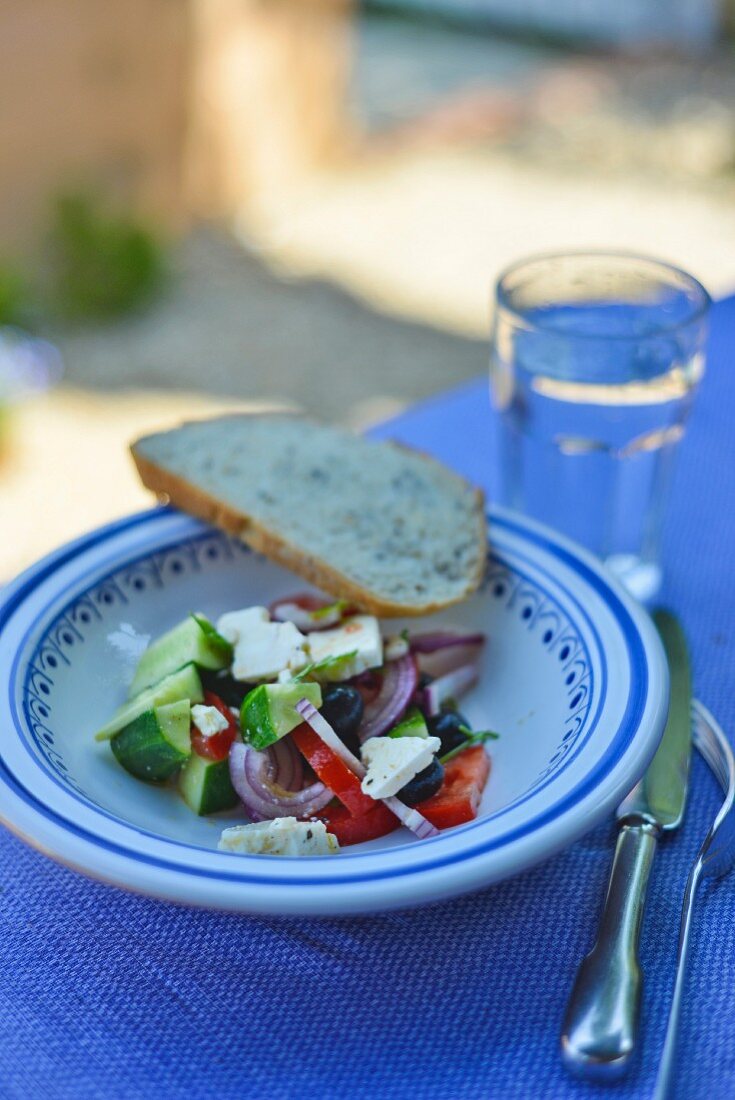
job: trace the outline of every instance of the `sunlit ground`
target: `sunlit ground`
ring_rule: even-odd
[[[295,193],[271,193],[256,216],[243,216],[243,238],[260,244],[268,257],[291,272],[335,278],[380,309],[480,337],[487,333],[491,284],[499,270],[522,254],[537,250],[608,248],[648,252],[690,269],[718,295],[735,288],[735,66],[731,45],[706,58],[610,57],[460,32],[428,24],[368,18],[356,43],[354,104],[367,135],[363,156],[341,171],[326,174]]]
[[[99,524],[152,505],[152,496],[139,485],[128,452],[128,444],[135,436],[172,422],[255,406],[220,402],[203,394],[191,395],[154,392],[118,394],[113,400],[90,391],[63,387],[51,395],[18,406],[0,452],[0,508],[5,536],[0,543],[0,580],[9,579],[39,555]]]
[[[558,173],[520,162],[508,154],[458,150],[410,152],[317,181],[272,212],[255,231],[246,226],[245,238],[258,240],[271,260],[293,274],[334,278],[380,310],[425,321],[466,335],[483,336],[488,332],[492,284],[498,271],[528,252],[596,248],[646,252],[684,267],[703,280],[715,295],[735,288],[735,207],[731,193],[712,195],[675,187],[664,194],[656,181],[601,178],[591,173]]]
[[[354,98],[357,123],[353,143],[340,163],[296,184],[289,181],[243,211],[231,235],[201,230],[173,251],[174,278],[168,291],[149,312],[117,323],[52,334],[66,361],[66,387],[17,409],[0,462],[0,516],[12,518],[12,537],[0,543],[0,579],[10,576],[41,553],[92,525],[146,504],[126,454],[126,443],[141,431],[244,402],[283,401],[359,427],[485,370],[492,280],[507,263],[532,250],[618,248],[652,253],[694,271],[717,296],[735,289],[735,93],[730,55],[691,63],[665,61],[642,63],[567,55],[545,47],[487,45],[447,31],[411,31],[371,21],[358,45]]]

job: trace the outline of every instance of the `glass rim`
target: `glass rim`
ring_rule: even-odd
[[[584,250],[576,250],[533,253],[513,262],[501,270],[495,282],[495,302],[505,311],[528,327],[568,340],[624,341],[639,343],[667,333],[675,332],[705,317],[712,306],[712,297],[700,280],[679,266],[647,254],[623,250]],[[642,263],[677,276],[689,284],[699,298],[698,303],[693,303],[691,313],[684,318],[673,322],[659,324],[644,335],[614,333],[605,335],[573,330],[563,330],[531,320],[526,311],[515,306],[509,300],[506,285],[508,278],[528,267],[550,261],[575,260],[597,260],[632,261]]]

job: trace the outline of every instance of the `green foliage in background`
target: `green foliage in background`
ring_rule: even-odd
[[[0,263],[0,326],[15,326],[30,329],[34,327],[34,320],[32,304],[33,300],[32,292],[24,275],[14,267],[8,264]]]
[[[51,293],[53,308],[64,318],[75,321],[113,317],[137,308],[147,303],[161,286],[166,273],[162,247],[150,232],[131,218],[106,213],[92,197],[83,195],[64,195],[55,204],[51,236],[52,256],[52,276]]]

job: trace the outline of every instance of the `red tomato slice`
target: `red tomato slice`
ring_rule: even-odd
[[[378,838],[395,830],[399,825],[399,821],[384,803],[371,800],[373,808],[359,816],[352,816],[346,807],[332,804],[318,815],[325,823],[329,832],[336,836],[341,846],[347,846]]]
[[[359,779],[350,769],[321,739],[307,723],[302,723],[291,734],[296,746],[309,763],[320,780],[334,792],[353,817],[362,816],[375,808],[377,802],[362,792]]]
[[[204,758],[219,761],[223,760],[228,756],[230,748],[238,733],[238,725],[230,709],[219,696],[212,692],[204,691],[204,704],[215,708],[228,720],[228,727],[220,732],[209,736],[204,736],[198,728],[192,723],[191,730],[191,740],[193,751],[198,755]]]
[[[440,830],[473,820],[476,816],[482,793],[487,782],[490,770],[490,761],[483,747],[480,745],[467,749],[445,765],[445,780],[437,794],[414,807]]]
[[[307,724],[303,723],[291,733],[295,743],[320,779],[331,789],[344,805],[333,803],[318,815],[344,847],[383,836],[397,828],[399,821],[383,802],[378,802],[363,794],[359,779]],[[476,817],[480,800],[490,772],[490,760],[481,745],[466,750],[445,766],[445,778],[441,789],[436,795],[414,807],[440,830],[471,821]]]

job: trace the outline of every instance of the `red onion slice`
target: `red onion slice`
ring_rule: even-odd
[[[326,720],[307,699],[301,699],[295,707],[307,723],[333,752],[340,757],[345,764],[361,780],[366,773],[365,765],[344,744]],[[402,823],[407,827],[420,839],[438,835],[440,831],[415,808],[407,806],[394,795],[382,800]]]
[[[482,646],[486,640],[486,636],[480,632],[463,634],[449,631],[439,631],[430,633],[419,634],[410,636],[410,645],[413,652],[427,654],[456,646]]]
[[[358,778],[364,777],[366,770],[365,766],[359,758],[355,756],[320,712],[307,699],[301,699],[296,705],[296,709],[304,720],[330,749]]]
[[[327,629],[338,625],[349,611],[344,602],[326,599],[307,593],[299,593],[273,602],[269,608],[272,619],[283,622],[292,622],[301,632],[313,632]]]
[[[379,736],[395,725],[410,703],[418,684],[418,672],[414,658],[410,654],[384,665],[383,679],[378,694],[374,700],[366,705],[363,719],[358,732],[361,743],[373,736]]]
[[[419,670],[437,678],[442,677],[465,665],[477,663],[482,652],[483,644],[471,644],[454,645],[426,653],[419,653],[416,658]]]
[[[442,703],[451,698],[459,698],[478,682],[479,676],[479,669],[477,663],[462,666],[435,680],[424,689],[424,703],[430,715],[438,714]]]
[[[424,672],[434,677],[441,677],[464,665],[477,661],[487,638],[483,633],[459,633],[448,630],[417,635],[411,638],[411,650],[416,655],[419,671]]]
[[[273,744],[268,750],[274,765],[272,777],[272,781],[279,787],[289,791],[299,792],[303,785],[303,763],[302,758],[290,738],[284,738]]]
[[[316,782],[298,791],[287,790],[275,781],[276,768],[274,746],[264,752],[259,752],[239,741],[232,744],[229,757],[229,767],[232,783],[252,820],[263,820],[286,816],[305,818],[313,817],[333,799],[333,792],[320,782]]]
[[[391,796],[383,800],[389,808],[409,830],[413,832],[418,839],[424,839],[439,835],[439,829],[435,826],[416,809],[405,804],[396,796]]]

